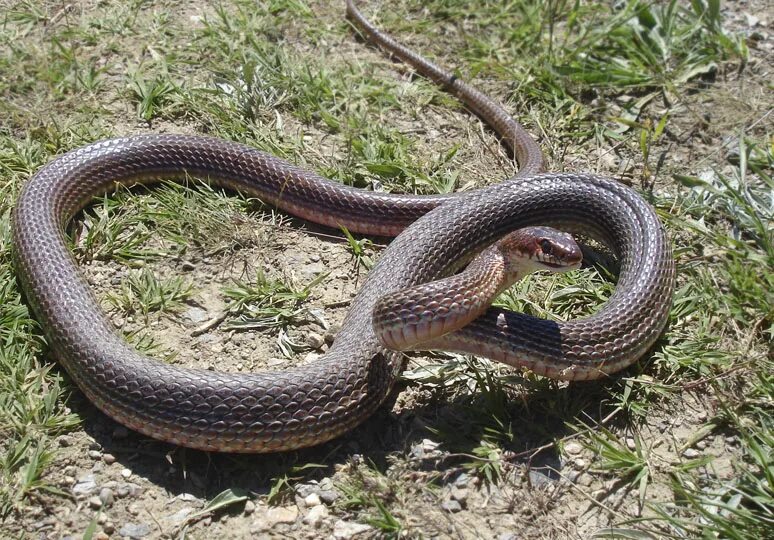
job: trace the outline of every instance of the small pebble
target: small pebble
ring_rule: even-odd
[[[291,524],[296,521],[298,514],[298,509],[294,506],[287,507],[273,507],[268,510],[265,515],[266,520],[270,525],[277,524]]]
[[[88,495],[97,489],[95,477],[92,473],[78,478],[76,483],[72,489],[73,494],[78,495]]]
[[[451,498],[462,503],[467,500],[468,494],[468,489],[462,488],[456,486],[452,486],[450,493]]]
[[[115,531],[115,526],[113,522],[107,521],[103,526],[103,531],[109,535],[114,533]]]
[[[626,444],[629,450],[636,450],[636,442],[633,438],[629,437],[630,438],[626,438]]]
[[[693,459],[698,458],[701,454],[698,449],[692,448],[688,448],[683,452],[683,456],[688,459]]]
[[[321,499],[317,493],[311,493],[306,497],[304,499],[304,503],[306,507],[311,508],[316,506],[321,505]]]
[[[103,531],[102,531],[95,533],[94,538],[96,540],[107,540],[109,539],[109,535]]]
[[[102,455],[102,459],[105,464],[110,465],[114,463],[115,463],[116,459],[114,455],[107,453]]]
[[[99,494],[99,498],[103,505],[107,507],[111,507],[114,501],[114,496],[113,491],[109,488],[102,488]]]
[[[132,471],[129,469],[124,468],[120,473],[123,478],[128,479],[132,476]]]
[[[255,511],[256,507],[255,503],[253,501],[249,500],[245,502],[244,513],[246,515],[250,515]]]
[[[342,520],[338,520],[334,525],[333,538],[337,540],[348,540],[357,536],[368,532],[372,530],[371,525],[353,522],[349,522]]]
[[[102,458],[102,454],[100,451],[96,450],[88,450],[88,455],[91,459],[95,460],[99,460]]]
[[[462,509],[462,507],[458,501],[454,500],[447,500],[442,503],[441,506],[442,509],[449,512],[454,513],[460,512]]]
[[[322,502],[329,505],[334,503],[339,497],[338,491],[331,489],[327,489],[325,490],[321,490],[317,492],[317,494]]]
[[[103,504],[101,499],[97,496],[92,496],[94,497],[90,497],[88,501],[89,507],[96,510],[101,508]]]
[[[324,337],[319,334],[315,332],[309,332],[306,336],[305,340],[308,346],[315,350],[320,350],[325,343]]]
[[[150,534],[151,530],[147,524],[143,523],[136,524],[130,522],[123,525],[119,531],[119,535],[128,538],[132,540],[138,540]]]
[[[564,445],[564,449],[567,454],[572,455],[577,455],[581,453],[583,448],[582,445],[574,441],[572,441]]]
[[[323,523],[324,519],[328,517],[329,513],[328,509],[323,505],[319,505],[312,507],[303,519],[304,523],[313,527],[317,528]]]

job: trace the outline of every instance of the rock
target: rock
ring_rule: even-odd
[[[132,476],[132,471],[129,469],[125,468],[120,473],[123,478],[128,479]]]
[[[585,469],[588,465],[588,463],[585,459],[581,458],[577,458],[573,460],[573,464],[577,469],[581,469],[581,470]]]
[[[201,308],[192,306],[184,312],[183,311],[182,317],[193,323],[197,324],[205,322],[209,319],[209,315],[207,311]]]
[[[295,487],[295,493],[304,500],[308,496],[313,493],[317,493],[319,489],[318,485],[314,483],[307,484],[300,484]]]
[[[463,488],[467,487],[468,483],[470,480],[470,476],[466,473],[462,473],[454,480],[454,485],[458,487]]]
[[[633,438],[629,437],[627,438],[626,439],[626,445],[629,450],[636,450],[637,444],[636,446],[636,442]]]
[[[265,518],[268,525],[272,527],[276,524],[291,524],[295,522],[298,516],[298,509],[294,506],[290,506],[286,507],[271,507],[265,514]]]
[[[67,436],[63,435],[57,438],[58,445],[62,447],[67,447],[71,446],[72,442],[71,441]]]
[[[95,477],[93,474],[83,476],[79,477],[75,485],[72,489],[73,494],[77,496],[85,496],[89,495],[95,491],[97,487]]]
[[[326,517],[327,518],[329,514],[327,507],[321,504],[313,507],[310,510],[303,519],[304,523],[311,526],[318,529]]]
[[[577,455],[582,452],[583,448],[581,444],[573,441],[572,441],[564,445],[564,450],[567,454],[572,455]]]
[[[151,531],[150,526],[144,523],[135,524],[130,522],[122,526],[118,533],[120,536],[134,540],[143,538],[148,535]]]
[[[115,531],[115,526],[113,522],[107,521],[106,521],[103,526],[103,531],[109,535],[113,534]]]
[[[468,494],[468,489],[462,488],[456,486],[452,486],[450,493],[451,498],[461,503],[467,500]]]
[[[103,504],[101,499],[97,496],[91,496],[88,501],[89,507],[96,510],[101,508]]]
[[[321,505],[321,499],[317,493],[311,493],[304,498],[304,503],[306,507],[310,508]]]
[[[109,488],[103,487],[99,493],[99,499],[104,506],[109,507],[113,505],[114,499],[113,491]]]
[[[249,500],[245,502],[244,513],[246,515],[250,515],[255,511],[256,507],[255,503],[253,501]]]
[[[308,346],[315,350],[320,350],[325,343],[325,340],[323,336],[315,332],[309,332],[306,336],[305,340]]]
[[[701,456],[701,452],[698,450],[694,448],[688,448],[683,452],[683,456],[688,459],[695,459]]]
[[[97,540],[107,540],[109,539],[109,535],[103,531],[100,531],[94,535],[94,539]]]
[[[129,485],[127,484],[123,484],[119,486],[118,487],[116,491],[116,496],[120,498],[123,498],[127,496],[131,493],[131,489]]]
[[[348,522],[343,520],[339,520],[334,524],[333,537],[337,540],[348,540],[357,536],[368,532],[373,529],[370,525],[352,522]]]
[[[438,443],[429,439],[425,439],[411,447],[411,457],[415,459],[420,460],[430,457],[436,453],[440,443]]]
[[[518,540],[518,536],[514,533],[503,533],[497,536],[497,540]]]
[[[89,450],[87,454],[91,459],[96,460],[100,460],[102,457],[102,453],[98,450]]]
[[[334,503],[339,497],[338,491],[331,489],[329,490],[321,490],[317,492],[317,494],[322,502],[329,505]]]
[[[167,517],[168,521],[175,525],[182,524],[194,510],[192,507],[184,507],[175,513]]]
[[[115,456],[111,454],[107,453],[102,455],[102,459],[104,463],[108,465],[112,465],[116,460]]]
[[[454,513],[461,512],[462,508],[461,504],[455,500],[447,500],[442,503],[441,506],[442,509],[449,512]]]

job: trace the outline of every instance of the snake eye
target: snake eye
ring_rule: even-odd
[[[553,245],[551,241],[545,238],[544,238],[539,241],[539,244],[540,248],[545,255],[550,255],[552,252]]]

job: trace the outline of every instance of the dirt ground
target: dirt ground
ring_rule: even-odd
[[[57,437],[55,457],[44,477],[58,492],[40,492],[19,512],[0,524],[0,536],[26,538],[370,538],[388,535],[389,527],[368,522],[356,498],[377,494],[401,523],[400,537],[457,538],[588,538],[604,528],[642,514],[636,486],[594,469],[595,456],[557,416],[538,426],[530,408],[551,402],[570,416],[616,428],[622,421],[609,401],[605,383],[547,385],[530,379],[523,388],[524,421],[513,423],[514,442],[507,447],[500,482],[486,482],[486,473],[464,467],[466,453],[458,446],[451,452],[433,432],[441,426],[458,426],[468,418],[470,397],[446,391],[422,370],[452,360],[444,355],[409,355],[407,373],[386,405],[353,432],[316,448],[280,454],[248,456],[210,454],[178,448],[137,435],[102,415],[74,386],[66,405],[81,420],[76,428]],[[177,257],[150,260],[143,264],[161,278],[180,276],[195,286],[193,295],[177,313],[126,314],[114,309],[108,298],[136,268],[114,261],[90,260],[82,269],[121,332],[152,336],[155,354],[175,364],[235,372],[285,368],[299,362],[310,362],[326,351],[367,273],[342,235],[292,218],[257,212],[248,214],[234,209],[223,224],[222,245],[192,245]],[[764,117],[774,56],[774,10],[762,0],[727,2],[723,9],[730,30],[760,34],[744,72],[721,70],[717,79],[671,107],[668,137],[658,145],[659,169],[655,192],[674,190],[670,172],[698,175],[714,166],[726,167],[724,144],[754,119]],[[416,144],[417,151],[432,154],[457,143],[461,173],[470,185],[489,184],[509,175],[511,164],[495,138],[461,108],[417,104],[417,114],[373,119],[397,127]],[[639,427],[640,440],[647,441],[654,470],[694,453],[715,456],[713,474],[718,478],[731,477],[739,450],[738,440],[718,434],[688,444],[718,405],[701,393],[683,392],[651,411]],[[257,271],[301,288],[323,274],[303,304],[301,320],[284,330],[238,329],[219,318],[228,307],[222,284],[253,279]],[[613,175],[640,188],[636,158],[617,148],[542,139],[553,169],[592,171]],[[345,141],[295,118],[284,116],[281,129],[289,138],[303,138],[314,152],[317,170],[347,159]],[[395,76],[399,90],[410,93],[415,82],[400,68],[380,59],[379,52],[350,37],[319,45],[322,62],[358,57]],[[115,125],[114,134],[200,132],[207,127],[191,119],[134,122],[133,105],[119,102],[110,105],[128,120]],[[212,11],[198,3],[177,3],[173,17],[187,17],[193,27]],[[648,487],[645,501],[669,501],[673,495],[667,479],[656,476]],[[213,497],[227,490],[240,500],[213,510]],[[364,254],[375,259],[387,240],[376,239]],[[72,2],[62,8],[78,13],[92,2]],[[649,104],[653,117],[666,105],[659,97]],[[153,235],[145,246],[164,248],[164,239]],[[501,99],[509,89],[487,87],[483,88]],[[390,521],[372,505],[368,517]],[[492,367],[500,376],[509,376],[506,367]],[[421,48],[421,38],[413,37],[409,44]],[[326,4],[314,3],[309,9],[324,9]],[[309,46],[300,41],[294,45],[302,51]],[[330,14],[321,28],[333,23]],[[329,9],[344,12],[339,3]],[[83,248],[84,234],[75,243]]]

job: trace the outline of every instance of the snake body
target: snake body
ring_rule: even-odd
[[[520,177],[461,196],[420,196],[373,193],[343,186],[244,145],[206,137],[175,135],[150,135],[108,140],[74,150],[47,164],[25,184],[15,206],[12,228],[18,277],[30,305],[46,335],[50,348],[88,398],[114,420],[151,437],[197,449],[238,452],[272,452],[313,445],[332,439],[363,421],[385,400],[401,368],[400,354],[383,346],[374,333],[372,311],[379,297],[447,275],[455,261],[469,257],[513,229],[537,223],[591,236],[607,245],[620,259],[621,270],[615,293],[597,313],[585,319],[559,323],[492,309],[466,327],[445,337],[455,350],[469,350],[560,379],[589,379],[612,373],[636,361],[654,342],[666,323],[673,288],[674,265],[666,235],[653,209],[634,191],[611,180],[584,174],[534,174],[543,164],[536,145],[497,104],[437,68],[411,52],[417,69],[449,88],[499,132],[522,164]],[[384,252],[355,299],[331,349],[318,361],[282,372],[237,374],[173,367],[138,353],[117,334],[80,272],[66,244],[64,227],[96,195],[108,192],[118,186],[190,176],[209,178],[211,182],[261,198],[266,203],[312,221],[365,234],[398,235]],[[348,14],[370,39],[389,49],[394,42],[365,23],[349,1]]]

